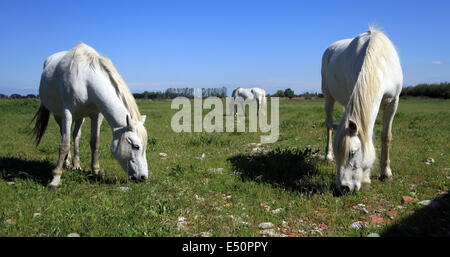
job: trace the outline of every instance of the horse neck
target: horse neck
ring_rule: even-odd
[[[104,83],[98,83],[94,84],[96,88],[94,91],[95,93],[95,98],[94,100],[96,105],[107,121],[112,129],[122,128],[126,126],[126,116],[130,114],[122,100],[118,96],[114,88],[108,80]]]

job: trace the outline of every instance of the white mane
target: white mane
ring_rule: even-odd
[[[131,118],[135,121],[140,121],[141,116],[138,107],[134,98],[131,92],[119,73],[113,64],[108,58],[101,56],[91,47],[83,43],[82,42],[69,51],[72,51],[71,70],[74,66],[74,63],[80,64],[83,63],[88,64],[91,69],[95,71],[102,71],[106,73],[115,89],[118,97],[122,100],[126,108],[130,112]]]
[[[368,128],[370,121],[374,100],[380,91],[381,81],[380,82],[379,70],[383,71],[386,65],[386,60],[391,60],[393,56],[396,56],[395,48],[392,43],[383,32],[371,26],[368,32],[361,35],[369,35],[369,40],[364,61],[355,86],[348,103],[346,107],[346,113],[343,120],[344,124],[348,124],[348,121],[351,120],[357,124],[361,144],[365,147],[369,146],[368,141],[370,140]],[[345,150],[344,150],[339,153],[346,153],[348,148],[347,137],[343,137],[343,142],[339,142]],[[343,160],[345,160],[346,156],[343,156]],[[365,149],[367,153],[369,149]]]

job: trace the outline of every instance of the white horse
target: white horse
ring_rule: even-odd
[[[262,107],[266,107],[267,103],[266,93],[264,89],[258,88],[247,88],[249,89],[237,87],[233,90],[232,95],[232,99],[233,103],[230,106],[230,114],[234,116],[235,105],[233,104],[240,104],[242,108],[241,108],[244,113],[241,115],[245,115],[244,103],[248,103],[256,100],[257,104],[257,111],[258,115],[262,110],[264,113],[264,108]],[[236,116],[237,115],[239,115],[239,108],[237,108]]]
[[[392,175],[389,156],[390,147],[392,140],[392,123],[396,111],[403,82],[403,76],[399,58],[394,46],[384,33],[376,29],[371,28],[366,32],[361,34],[354,38],[337,41],[327,48],[322,57],[322,91],[325,97],[325,103],[327,134],[326,159],[332,162],[334,153],[337,168],[336,185],[343,191],[359,190],[362,185],[371,185],[370,174],[376,156],[372,138],[375,121],[380,108],[383,109],[383,128],[381,137],[382,141],[380,179],[390,179]],[[338,125],[333,125],[333,106],[336,100],[345,106],[345,112]],[[335,143],[331,144],[332,128],[337,129]]]
[[[85,117],[91,117],[91,169],[98,176],[100,171],[99,160],[99,141],[100,127],[104,116],[112,128],[113,138],[110,149],[113,155],[127,173],[130,179],[137,181],[145,181],[148,176],[148,170],[146,154],[147,134],[144,124],[146,116],[141,116],[136,103],[129,89],[112,63],[108,58],[101,56],[92,48],[84,44],[80,44],[70,50],[56,53],[48,57],[44,64],[44,68],[41,78],[39,92],[41,101],[41,105],[35,116],[36,121],[34,132],[36,139],[36,145],[38,145],[46,129],[51,111],[60,128],[61,142],[59,149],[59,156],[56,167],[52,172],[53,178],[48,187],[53,188],[59,187],[63,165],[70,163],[70,131],[72,122],[75,123],[73,134],[74,145],[73,168],[80,169],[79,150],[79,142],[81,134],[81,128]]]

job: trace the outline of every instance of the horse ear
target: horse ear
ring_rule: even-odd
[[[126,116],[126,121],[127,125],[126,127],[127,131],[132,131],[136,130],[134,128],[134,126],[131,120],[129,115]]]
[[[358,131],[358,129],[357,125],[354,121],[350,120],[348,122],[348,126],[350,134],[352,135],[356,135]]]
[[[141,123],[144,124],[146,120],[146,115],[141,115]]]

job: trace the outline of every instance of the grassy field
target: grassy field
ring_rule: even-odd
[[[83,126],[81,144],[81,160],[84,171],[64,170],[61,189],[50,191],[46,187],[56,160],[59,141],[59,130],[53,118],[39,148],[35,147],[29,133],[32,126],[30,122],[39,105],[39,100],[0,100],[0,133],[0,236],[66,236],[72,232],[84,236],[197,236],[205,232],[213,236],[260,236],[259,223],[273,222],[276,236],[365,236],[374,232],[384,236],[450,236],[450,101],[412,98],[401,100],[393,129],[394,139],[391,158],[394,181],[382,182],[377,179],[379,168],[378,162],[372,171],[373,183],[370,189],[342,196],[333,195],[334,166],[316,159],[323,154],[325,139],[323,100],[280,100],[280,139],[277,143],[263,146],[264,153],[254,154],[252,143],[258,143],[261,133],[173,133],[170,127],[171,116],[177,111],[170,109],[170,101],[138,101],[141,112],[147,115],[146,125],[149,135],[147,154],[150,178],[145,184],[128,183],[125,174],[109,152],[111,134],[109,126],[104,122],[102,128],[100,155],[101,168],[107,173],[105,179],[99,181],[90,175],[89,120]],[[375,130],[375,142],[379,158],[381,124],[379,116]],[[430,207],[417,204],[423,200],[436,200]],[[417,202],[404,202],[403,195],[413,197]],[[429,156],[436,161],[429,166],[423,162]],[[335,108],[335,118],[339,118],[343,108]],[[362,229],[351,228],[355,221],[362,225]],[[159,153],[167,153],[167,158],[160,157]],[[203,153],[204,159],[198,159]]]

